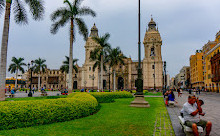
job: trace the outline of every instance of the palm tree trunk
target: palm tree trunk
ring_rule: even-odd
[[[100,88],[99,89],[100,78],[100,71],[98,69],[98,91]]]
[[[15,87],[15,91],[17,88],[17,81],[18,71],[18,67],[16,70],[16,74]]]
[[[101,57],[101,91],[103,91],[103,54]]]
[[[39,71],[38,80],[38,90],[40,90],[40,73]],[[31,91],[31,90],[30,89],[30,91]]]
[[[74,26],[73,25],[74,21],[73,23],[73,18],[71,19],[71,23],[70,38],[70,44],[69,59],[69,80],[68,89],[68,93],[72,93],[72,77],[73,63],[73,33],[74,35],[73,28]]]
[[[6,3],[5,14],[4,25],[2,39],[1,53],[0,70],[0,82],[1,80],[0,85],[0,101],[6,100],[5,99],[5,88],[6,74],[6,70],[7,56],[7,52],[8,40],[9,32],[10,16],[11,1],[7,1]]]
[[[115,91],[115,85],[116,87],[115,82],[115,70],[113,70],[114,78],[114,93]]]

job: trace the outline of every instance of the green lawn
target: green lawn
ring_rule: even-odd
[[[162,92],[147,92],[143,95],[156,96],[162,96]]]
[[[167,115],[166,109],[164,105],[163,98],[146,98],[150,105],[150,108],[139,108],[129,107],[130,103],[134,98],[127,98],[125,99],[116,99],[116,102],[112,103],[102,103],[101,108],[99,112],[93,115],[83,118],[70,121],[63,122],[46,125],[36,126],[27,128],[23,128],[11,130],[4,130],[0,131],[0,135],[29,135],[33,136],[46,135],[55,135],[59,136],[62,135],[66,136],[71,135],[93,135],[97,136],[106,135],[144,135],[148,136],[153,135],[154,131],[156,118],[157,113],[160,113],[163,109]]]

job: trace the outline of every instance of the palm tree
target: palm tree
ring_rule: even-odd
[[[113,70],[113,76],[114,74],[113,82],[113,86],[115,92],[115,72],[116,66],[118,66],[120,64],[124,65],[124,60],[122,59],[126,58],[121,52],[120,48],[118,47],[111,49],[108,50],[109,55],[108,56],[108,61],[111,68],[112,66]]]
[[[47,65],[43,63],[47,62],[45,61],[47,60],[39,58],[35,60],[34,63],[34,72],[37,73],[38,73],[38,91],[40,88],[40,73],[43,72],[44,73],[47,67]]]
[[[16,57],[12,57],[12,60],[11,60],[13,63],[9,65],[8,71],[12,73],[16,73],[15,90],[17,87],[17,78],[19,69],[23,74],[25,72],[23,67],[21,66],[26,66],[26,64],[22,62],[24,59],[25,58],[20,58],[19,56],[18,60]]]
[[[99,57],[100,54],[100,59],[101,59],[100,61],[101,65],[100,63],[101,67],[101,89],[103,92],[103,61],[104,63],[103,59],[103,55],[104,57],[107,53],[108,48],[110,48],[110,44],[107,42],[110,36],[109,32],[108,34],[107,32],[104,36],[98,37],[94,37],[92,38],[96,43],[100,45],[100,46],[95,48],[94,51],[95,52],[96,52]]]
[[[64,72],[69,73],[69,58],[70,57],[66,56],[65,55],[66,59],[64,62],[63,60],[63,64],[60,68],[61,71]],[[73,59],[73,69],[74,69],[77,74],[78,72],[78,67],[77,69],[76,65],[74,65],[74,63],[78,61],[78,59]]]
[[[70,23],[70,43],[69,60],[70,58],[69,65],[69,73],[72,73],[73,66],[72,68],[73,62],[73,43],[75,40],[75,25],[78,26],[79,34],[82,35],[83,35],[85,41],[87,39],[88,35],[88,30],[86,25],[82,18],[79,17],[85,15],[90,15],[94,17],[96,16],[96,14],[93,10],[88,7],[80,7],[82,0],[74,0],[73,3],[70,3],[69,0],[64,0],[64,4],[67,4],[67,7],[63,7],[55,11],[51,14],[51,19],[54,23],[52,24],[51,31],[52,34],[56,34],[59,28],[65,26],[69,21]],[[72,74],[69,74],[69,79],[70,81],[68,85],[68,92],[71,93],[72,93]]]
[[[1,52],[0,71],[0,82],[1,89],[0,87],[0,100],[5,100],[5,90],[4,92],[5,86],[6,71],[7,53],[8,42],[9,32],[10,17],[11,11],[11,5],[13,4],[13,8],[15,16],[14,18],[16,23],[19,24],[27,24],[28,22],[28,20],[26,10],[23,3],[25,3],[29,6],[31,14],[32,15],[34,20],[41,20],[44,13],[44,9],[43,2],[42,0],[26,0],[24,1],[20,0],[16,0],[12,4],[12,0],[0,0],[0,12],[1,14],[1,10],[5,5],[5,14],[3,31],[2,38]]]
[[[100,89],[99,82],[100,84],[100,76],[101,70],[100,72],[101,68],[101,53],[100,55],[99,50],[100,49],[96,48],[92,51],[91,51],[90,55],[90,59],[91,61],[95,61],[94,65],[93,66],[93,70],[94,72],[97,67],[98,67],[98,89]],[[105,61],[103,64],[103,68],[106,72],[106,68],[105,64],[107,64],[107,59],[103,60]],[[105,59],[107,57],[107,53],[106,53],[104,57]]]

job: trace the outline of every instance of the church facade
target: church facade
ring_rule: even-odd
[[[161,89],[163,86],[163,64],[161,52],[162,40],[157,27],[156,29],[156,24],[153,20],[153,18],[151,18],[151,20],[148,24],[148,28],[146,31],[143,43],[144,44],[145,54],[144,58],[142,62],[143,84],[144,89],[151,89],[149,88]],[[92,37],[94,37],[98,36],[98,30],[95,25],[91,28],[91,33],[85,45],[85,55],[86,57],[85,62],[82,67],[80,73],[81,71],[81,85],[79,85],[79,88],[89,88],[100,89],[100,74],[98,74],[98,70],[97,68],[94,72],[92,69],[93,69],[94,62],[90,61],[90,52],[100,45],[97,45],[92,39]],[[124,58],[125,65],[118,65],[116,69],[116,88],[119,89],[135,89],[135,81],[137,78],[137,72],[138,62],[134,61],[130,58],[126,58],[125,60]],[[108,67],[108,63],[107,65],[106,63],[108,70],[103,72],[103,89],[113,89],[113,78],[112,69]]]
[[[161,89],[163,86],[163,64],[161,52],[162,40],[157,27],[156,29],[156,24],[151,17],[151,21],[148,23],[148,27],[146,31],[143,43],[144,45],[145,52],[143,61],[141,63],[143,76],[143,89]],[[100,88],[107,89],[113,89],[113,72],[111,68],[106,63],[107,70],[103,72],[103,87],[100,87],[101,83],[100,82],[100,74],[97,67],[93,72],[93,66],[95,62],[90,61],[90,52],[100,45],[93,41],[92,37],[98,37],[98,30],[95,25],[91,28],[91,32],[85,44],[85,61],[82,67],[77,66],[78,68],[78,73],[73,72],[73,89],[80,89],[84,88],[91,89],[102,89]],[[116,68],[116,80],[115,78],[116,89],[136,89],[135,85],[135,81],[138,76],[137,74],[138,62],[134,61],[130,58],[124,58],[124,65],[118,65]],[[63,88],[67,88],[68,76],[67,74],[63,73],[59,70],[51,70],[47,69],[47,74],[41,72],[41,87],[57,89]],[[38,74],[33,74],[33,79],[37,79]],[[37,88],[37,82],[33,82],[35,83],[31,86]],[[30,72],[29,70],[27,77],[31,78],[30,77]],[[53,78],[56,79],[56,82],[51,81]],[[26,86],[29,86],[30,82],[26,82],[29,84]]]

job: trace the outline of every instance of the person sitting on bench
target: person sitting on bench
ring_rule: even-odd
[[[198,129],[197,130],[197,125],[202,127],[204,129],[206,126],[206,136],[209,136],[211,130],[212,124],[209,120],[208,122],[204,120],[202,120],[200,119],[199,114],[201,115],[205,115],[204,114],[202,111],[201,104],[198,99],[197,100],[195,96],[190,95],[188,98],[188,102],[186,102],[183,106],[183,107],[182,111],[185,122],[185,124],[183,125],[185,125],[192,128],[194,136],[199,136]]]
[[[168,101],[175,101],[175,96],[172,90],[168,96]]]

